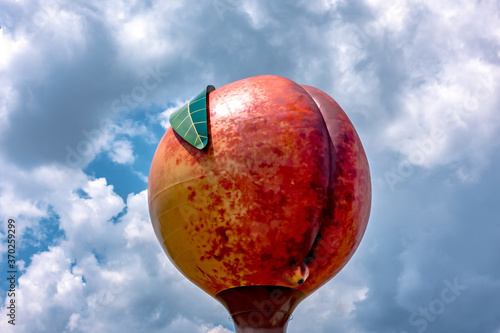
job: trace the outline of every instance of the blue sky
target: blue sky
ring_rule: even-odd
[[[1,237],[0,332],[170,332],[225,333],[235,331],[224,308],[178,273],[159,247],[149,220],[146,190],[150,162],[160,139],[168,125],[167,116],[209,84],[219,87],[250,76],[273,74],[322,89],[338,101],[358,130],[370,163],[373,186],[372,214],[365,236],[356,254],[341,273],[298,306],[288,332],[410,333],[417,332],[500,332],[500,199],[500,93],[500,8],[497,1],[351,1],[329,0],[298,1],[230,0],[198,1],[8,1],[0,3],[0,233]],[[18,314],[15,329],[6,322],[7,218],[16,219],[18,242]]]

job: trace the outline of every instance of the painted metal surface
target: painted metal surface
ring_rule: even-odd
[[[299,85],[285,78],[270,75],[249,78],[232,83],[209,93],[207,103],[208,114],[207,123],[208,145],[201,150],[193,146],[169,127],[158,147],[153,160],[149,177],[148,194],[151,219],[157,236],[169,258],[186,277],[214,297],[225,290],[246,286],[280,286],[294,289],[308,295],[335,276],[350,259],[360,242],[367,224],[371,205],[371,187],[368,163],[360,140],[351,122],[339,105],[327,94],[313,87]]]

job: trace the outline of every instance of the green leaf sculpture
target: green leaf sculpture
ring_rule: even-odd
[[[184,106],[170,115],[169,120],[171,125],[175,131],[177,133],[184,139],[193,146],[201,150],[207,145],[208,141],[207,107],[207,95],[216,88],[209,84],[206,89],[205,89]]]

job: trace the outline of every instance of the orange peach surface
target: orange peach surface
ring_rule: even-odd
[[[166,253],[183,274],[212,296],[232,287],[261,285],[291,287],[308,294],[314,291],[338,273],[355,251],[365,230],[370,210],[371,192],[369,168],[361,142],[349,119],[333,99],[318,89],[300,85],[279,76],[258,76],[234,82],[210,93],[207,98],[209,117],[209,144],[204,150],[197,150],[169,128],[162,139],[154,156],[149,177],[148,194],[151,219],[157,236]]]

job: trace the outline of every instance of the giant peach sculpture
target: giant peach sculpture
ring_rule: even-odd
[[[298,84],[283,77],[267,75],[244,79],[217,89],[210,86],[170,117],[171,125],[160,142],[152,162],[148,186],[149,210],[154,230],[164,250],[176,267],[191,281],[223,304],[231,314],[237,333],[265,332],[274,333],[286,332],[287,323],[292,312],[301,301],[337,274],[351,257],[361,241],[369,218],[371,199],[371,188],[369,168],[363,147],[351,122],[339,105],[327,94],[313,87]]]

